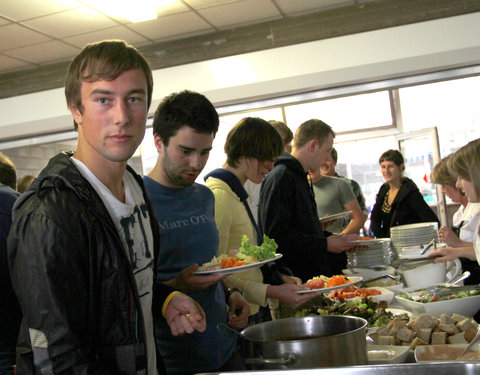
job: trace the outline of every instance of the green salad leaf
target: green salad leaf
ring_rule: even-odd
[[[248,236],[244,234],[242,237],[240,251],[237,255],[237,257],[241,258],[241,256],[252,256],[258,260],[258,261],[262,261],[268,259],[274,258],[278,247],[274,239],[269,238],[265,234],[263,237],[263,243],[260,245],[252,245],[248,242],[249,240]]]

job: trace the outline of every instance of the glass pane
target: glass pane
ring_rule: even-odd
[[[388,126],[393,124],[388,91],[375,92],[377,93],[364,94],[334,99],[325,100],[289,106],[285,107],[285,113],[287,122],[293,131],[302,123],[313,118],[318,118],[330,125],[338,133],[361,129],[366,129],[374,127]]]
[[[480,76],[422,85],[399,89],[404,131],[406,132],[433,127],[437,127],[440,141],[440,153],[443,158],[472,140],[480,137],[480,107],[477,102],[480,95]]]
[[[405,161],[405,170],[404,175],[413,180],[418,187],[426,202],[432,204],[436,204],[438,201],[436,186],[430,182],[430,174],[434,165],[432,153],[432,141],[430,136],[421,136],[400,141],[400,149]]]

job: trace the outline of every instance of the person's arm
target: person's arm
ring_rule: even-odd
[[[285,303],[291,307],[295,308],[306,302],[311,299],[320,295],[322,293],[312,293],[298,294],[297,291],[303,290],[307,289],[300,285],[290,283],[286,283],[281,285],[269,285],[267,289],[267,296],[270,298],[277,299],[280,301]]]
[[[447,244],[447,246],[452,247],[466,247],[473,246],[472,242],[467,241],[463,241],[449,228],[445,227],[441,227],[439,230],[439,240]]]
[[[162,308],[162,314],[170,328],[172,335],[177,336],[187,333],[192,333],[195,331],[204,332],[206,328],[206,317],[204,311],[198,303],[190,297],[180,292],[171,292],[164,301]]]
[[[41,374],[50,374],[62,371],[72,374],[115,374],[116,370],[97,358],[97,346],[95,341],[98,334],[96,326],[95,315],[98,300],[89,284],[92,275],[88,265],[88,250],[90,246],[77,232],[83,228],[74,228],[41,215],[39,207],[37,213],[18,217],[12,228],[8,242],[9,260],[13,286],[21,306],[32,345],[33,357]]]
[[[457,258],[466,258],[472,260],[476,260],[475,252],[473,246],[469,246],[465,247],[458,247],[454,248],[450,247],[442,248],[436,250],[427,255],[433,257],[437,257],[433,262],[436,263],[450,261]]]
[[[228,324],[232,327],[238,329],[244,328],[248,324],[248,320],[250,312],[250,308],[249,305],[239,290],[235,289],[228,288],[226,291],[226,295],[227,303],[229,308],[228,317]]]
[[[205,289],[215,284],[219,281],[226,277],[223,275],[195,275],[194,272],[198,270],[199,266],[195,263],[190,266],[180,271],[173,279],[162,282],[167,285],[186,293],[194,292],[200,290]]]
[[[364,216],[356,199],[355,198],[350,201],[344,204],[345,211],[352,211],[351,216],[351,220],[346,227],[342,230],[341,234],[351,234],[358,233],[363,226],[367,218]]]

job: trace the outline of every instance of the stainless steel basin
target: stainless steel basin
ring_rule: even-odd
[[[293,370],[258,371],[238,372],[229,372],[224,374],[232,375],[236,374],[253,375],[266,375],[270,374],[275,375],[342,375],[346,374],[351,375],[403,375],[407,374],[424,375],[467,375],[480,374],[480,361],[478,362],[448,362],[404,364],[386,365],[356,366],[328,368]],[[216,373],[209,373],[210,375]]]

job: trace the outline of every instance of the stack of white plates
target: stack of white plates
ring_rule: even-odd
[[[348,268],[359,267],[367,267],[383,265],[390,265],[392,261],[391,240],[387,238],[383,239],[363,240],[359,241],[360,247],[356,252],[347,252],[348,262]]]
[[[407,247],[427,244],[434,239],[438,240],[438,224],[435,222],[429,222],[425,223],[418,223],[391,227],[390,232],[392,244],[392,249],[394,252],[395,258],[398,258],[398,255],[402,253],[402,248]]]

